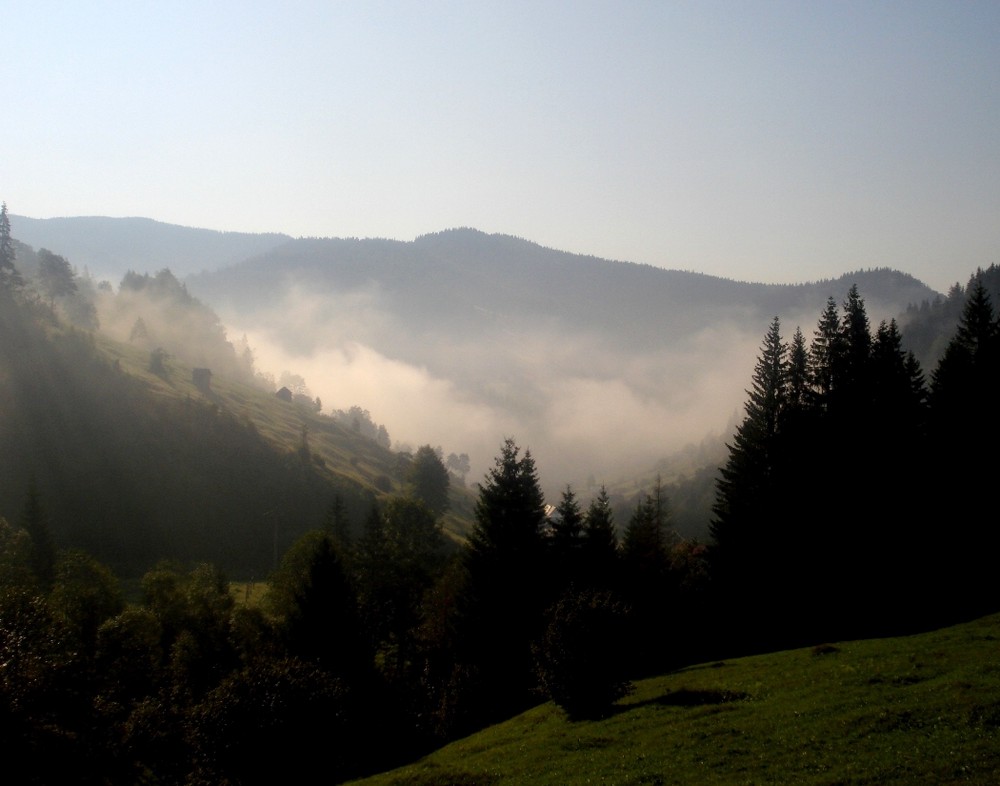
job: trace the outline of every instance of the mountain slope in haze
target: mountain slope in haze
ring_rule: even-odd
[[[906,306],[936,294],[909,275],[886,269],[853,273],[836,280],[792,285],[770,285],[739,282],[701,274],[561,252],[506,235],[489,235],[470,228],[425,235],[412,242],[383,240],[305,239],[288,242],[239,264],[189,277],[188,283],[214,305],[241,313],[259,312],[291,287],[301,286],[315,293],[376,292],[390,311],[416,330],[456,336],[468,332],[485,334],[526,321],[543,325],[556,321],[568,331],[587,330],[641,346],[657,346],[720,321],[748,321],[822,307],[826,298],[857,283],[877,311],[901,312]]]
[[[405,466],[398,456],[299,403],[281,401],[268,391],[214,374],[207,388],[194,383],[192,369],[166,354],[159,372],[151,371],[151,352],[65,327],[46,315],[44,307],[30,307],[2,297],[0,309],[0,515],[15,521],[32,486],[39,492],[58,546],[83,548],[124,575],[138,575],[160,559],[213,562],[237,577],[264,577],[296,537],[323,524],[338,498],[349,524],[359,528],[378,496],[403,491]]]
[[[180,277],[232,264],[261,253],[290,240],[289,236],[277,233],[252,233],[224,232],[178,226],[144,218],[74,217],[39,219],[11,215],[13,234],[22,242],[37,249],[45,248],[67,257],[78,270],[88,269],[95,278],[117,282],[129,271],[152,273],[167,268]]]
[[[809,336],[829,296],[841,302],[852,284],[858,284],[873,319],[890,318],[936,293],[908,275],[888,270],[861,271],[834,281],[797,285],[762,285],[565,253],[512,237],[459,229],[423,236],[413,241],[321,239],[294,240],[237,265],[187,278],[191,290],[215,307],[228,325],[247,336],[265,365],[295,364],[325,402],[339,402],[363,389],[374,413],[404,440],[439,444],[471,454],[476,473],[484,469],[504,437],[512,435],[533,450],[548,494],[593,476],[598,482],[622,476],[724,428],[740,406],[759,343],[772,316],[781,315],[790,336],[797,324]]]

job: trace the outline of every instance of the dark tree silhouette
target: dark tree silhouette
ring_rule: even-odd
[[[18,289],[23,285],[23,280],[15,264],[16,255],[11,234],[11,227],[8,215],[6,201],[0,204],[0,291],[10,291]]]
[[[351,681],[367,676],[371,660],[358,612],[356,594],[336,543],[327,533],[315,531],[302,536],[286,553],[279,568],[271,578],[269,593],[271,608],[280,621],[279,626],[290,655],[318,664],[333,674]]]
[[[54,304],[56,298],[65,297],[77,291],[77,286],[74,273],[69,263],[64,257],[57,255],[43,248],[38,251],[38,268],[39,283],[42,293],[49,298],[50,304]]]
[[[597,495],[590,503],[585,513],[581,549],[583,584],[591,588],[607,589],[618,586],[619,578],[619,556],[617,532],[614,521],[614,515],[606,487],[602,485]]]
[[[659,475],[653,489],[638,502],[624,534],[621,548],[622,580],[622,595],[630,610],[632,636],[629,643],[633,648],[633,668],[643,672],[655,671],[663,667],[671,655],[668,617],[674,604],[675,594],[674,577],[671,570],[670,551],[677,542],[676,534],[670,526],[668,504]]]
[[[51,588],[54,578],[57,555],[47,515],[41,501],[41,496],[34,482],[30,484],[19,522],[31,539],[32,569],[41,587],[46,590]]]
[[[557,572],[556,582],[561,587],[565,587],[572,583],[577,583],[581,576],[581,551],[583,543],[583,526],[584,518],[577,497],[568,484],[551,518],[551,545],[553,556],[554,568]]]
[[[736,429],[725,466],[721,467],[713,520],[709,528],[713,539],[713,558],[717,575],[721,581],[739,585],[746,581],[744,573],[760,554],[774,545],[766,542],[768,520],[782,495],[781,480],[777,475],[778,429],[786,399],[787,346],[781,340],[779,319],[775,316],[765,337],[753,374],[743,420]]]
[[[475,509],[475,524],[469,537],[464,559],[467,579],[461,605],[461,637],[464,650],[460,657],[468,664],[473,685],[470,698],[478,707],[481,721],[510,714],[528,706],[531,700],[534,678],[531,644],[542,631],[544,609],[551,603],[551,582],[546,562],[547,546],[543,531],[545,521],[544,502],[533,457],[527,449],[523,455],[513,439],[508,437],[481,487]]]
[[[601,717],[609,711],[614,702],[630,693],[633,687],[627,677],[631,655],[624,643],[627,637],[627,609],[610,591],[570,590],[547,612],[547,624],[540,640],[534,648],[540,685],[545,694],[575,720]]]
[[[994,558],[1000,543],[992,488],[996,482],[995,463],[983,452],[993,450],[1000,439],[1000,427],[995,413],[997,392],[1000,387],[1000,327],[989,295],[978,275],[970,284],[969,292],[958,328],[932,375],[931,396],[931,443],[933,454],[939,458],[940,503],[936,517],[939,524],[955,534],[961,549],[961,559],[948,563],[949,570],[943,580],[954,596],[954,604],[971,614],[991,612],[1000,608],[1000,585],[996,578]]]
[[[449,508],[449,474],[435,449],[428,444],[419,448],[410,466],[407,476],[413,496],[425,504],[434,515],[440,516]]]

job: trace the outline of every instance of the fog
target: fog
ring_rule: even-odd
[[[100,324],[111,336],[151,349],[160,345],[186,363],[249,379],[253,371],[279,385],[292,374],[303,379],[308,397],[321,399],[324,413],[359,406],[389,432],[394,449],[414,449],[425,444],[470,457],[470,482],[481,480],[508,436],[534,455],[545,494],[553,501],[568,483],[581,490],[591,482],[613,484],[650,474],[656,463],[706,439],[723,440],[742,411],[753,368],[770,321],[747,303],[727,307],[690,305],[685,318],[675,303],[667,320],[637,311],[570,323],[558,307],[505,314],[478,304],[495,302],[486,297],[437,311],[415,297],[390,291],[360,276],[352,287],[274,282],[255,307],[214,303],[212,310],[193,297],[166,271],[153,276],[134,276],[114,294],[105,290],[99,300]],[[781,316],[785,342],[799,325],[809,340],[824,304]],[[892,315],[893,307],[869,303],[872,322]],[[243,353],[244,340],[253,353],[252,369]],[[141,317],[147,335],[132,335]]]
[[[648,470],[658,460],[712,434],[720,436],[742,403],[766,324],[753,334],[731,322],[720,323],[673,341],[659,351],[631,351],[598,334],[567,333],[554,325],[524,325],[513,321],[472,335],[456,335],[443,329],[415,329],[386,308],[376,286],[342,294],[319,294],[292,287],[280,301],[251,314],[221,313],[230,335],[245,335],[254,353],[256,370],[279,378],[284,371],[303,376],[312,397],[320,397],[325,412],[359,405],[388,430],[395,447],[441,446],[445,453],[469,453],[472,467],[469,480],[480,481],[508,435],[535,457],[543,487],[550,498],[568,483],[579,489],[589,478],[607,484]]]

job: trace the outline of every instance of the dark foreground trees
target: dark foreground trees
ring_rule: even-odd
[[[762,345],[742,421],[730,445],[729,459],[721,471],[712,530],[712,565],[720,618],[731,639],[752,647],[772,647],[827,638],[892,634],[995,609],[1000,599],[988,563],[998,544],[986,502],[992,469],[977,447],[997,441],[991,402],[997,384],[996,318],[981,286],[972,281],[963,322],[935,372],[930,397],[918,362],[904,350],[896,322],[883,322],[872,332],[860,294],[853,287],[839,314],[832,300],[821,316],[807,354],[798,332],[790,350],[781,340],[778,319],[773,321]]]
[[[544,501],[533,457],[528,450],[522,454],[514,440],[508,438],[481,488],[475,511],[476,522],[463,555],[465,577],[457,623],[461,650],[458,655],[468,686],[469,713],[479,722],[490,717],[502,717],[530,705],[534,686],[531,646],[542,630],[545,609],[553,599],[546,542],[543,530],[545,523]]]

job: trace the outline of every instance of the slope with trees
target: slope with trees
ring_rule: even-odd
[[[998,323],[983,284],[973,282],[958,329],[933,374],[930,390],[914,354],[906,352],[896,321],[882,322],[873,335],[858,291],[853,287],[839,314],[832,299],[820,318],[807,358],[805,396],[793,395],[800,378],[774,319],[762,347],[743,419],[735,434],[719,485],[712,532],[713,573],[730,635],[767,647],[821,636],[872,635],[910,630],[996,609],[999,598],[987,562],[996,545],[985,496],[991,468],[975,446],[996,439],[988,412],[998,367],[996,348]],[[945,541],[955,556],[941,559]]]
[[[36,487],[51,512],[53,535],[60,545],[83,547],[125,574],[137,574],[160,558],[211,560],[242,576],[262,576],[296,536],[321,523],[336,499],[351,528],[359,531],[373,499],[404,487],[405,465],[390,450],[304,405],[279,401],[253,374],[253,368],[227,340],[217,317],[165,270],[153,276],[129,274],[118,292],[94,287],[51,251],[36,252],[8,238],[12,270],[0,310],[0,396],[5,416],[0,422],[0,511],[13,515],[29,487]],[[93,298],[99,304],[104,328],[116,321],[133,327],[129,340],[114,341],[103,331],[67,322],[66,302],[76,298]],[[46,265],[74,284],[43,294]],[[459,503],[447,518],[450,533],[462,532],[467,506]],[[192,367],[205,363],[201,379]]]

